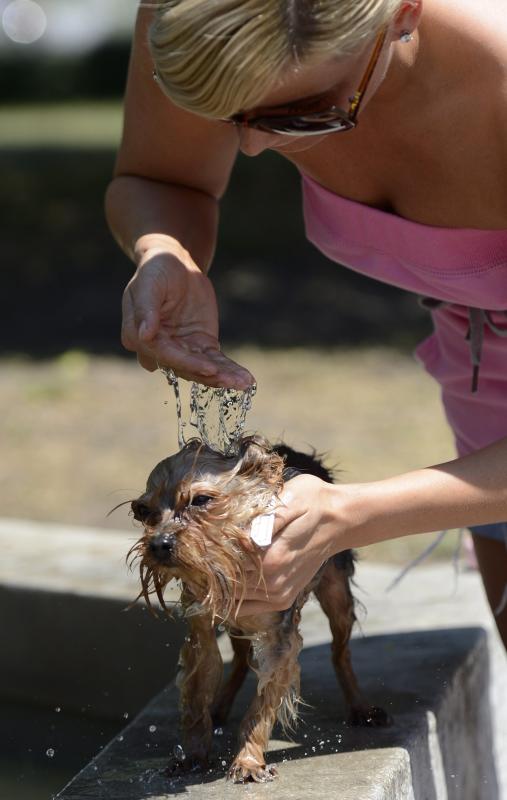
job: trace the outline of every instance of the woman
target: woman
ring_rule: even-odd
[[[431,298],[436,334],[423,344],[418,356],[441,384],[445,408],[456,437],[459,457],[452,462],[369,484],[332,487],[303,475],[288,484],[278,516],[275,540],[263,557],[268,596],[253,584],[241,613],[287,607],[326,557],[344,548],[425,531],[475,525],[474,540],[484,584],[502,636],[507,643],[506,581],[507,449],[507,317],[507,129],[507,0],[300,0],[173,0],[156,11],[140,7],[126,96],[124,137],[107,199],[108,221],[119,243],[136,263],[136,271],[124,294],[123,342],[149,371],[159,363],[172,366],[180,376],[211,385],[246,387],[253,377],[219,352],[216,300],[206,273],[214,252],[220,196],[224,193],[238,149],[250,156],[272,148],[294,163],[302,174],[307,233],[317,246],[339,263]]]

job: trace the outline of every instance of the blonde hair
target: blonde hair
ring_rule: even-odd
[[[318,63],[332,57],[352,53],[388,23],[401,4],[401,0],[171,0],[160,5],[150,31],[150,47],[158,79],[163,89],[177,105],[197,114],[213,118],[224,118],[258,104],[264,95],[289,69],[304,63]]]

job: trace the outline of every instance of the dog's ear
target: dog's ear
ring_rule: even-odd
[[[239,450],[240,457],[239,464],[239,473],[248,472],[257,468],[263,463],[266,458],[272,451],[270,444],[264,439],[257,435],[251,435],[242,438]]]
[[[138,521],[149,527],[154,527],[161,521],[162,515],[160,510],[152,508],[147,501],[146,498],[141,497],[141,498],[132,501],[131,508],[134,518]]]
[[[269,442],[261,436],[255,435],[243,437],[240,447],[240,458],[237,469],[237,474],[243,477],[258,477],[264,479],[269,483],[276,484],[281,480],[283,469],[283,460],[272,448]]]

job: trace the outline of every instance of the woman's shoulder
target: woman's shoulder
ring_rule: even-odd
[[[461,35],[465,44],[469,44],[481,58],[483,68],[490,66],[492,70],[498,68],[507,73],[507,0],[460,0],[452,0],[448,2],[436,0],[441,6],[443,14],[457,30]],[[474,65],[470,62],[469,67],[472,72]]]

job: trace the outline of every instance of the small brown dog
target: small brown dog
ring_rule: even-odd
[[[215,725],[223,725],[250,665],[258,677],[257,693],[241,723],[238,752],[227,774],[236,782],[271,780],[277,773],[265,763],[265,751],[276,718],[286,728],[292,728],[297,719],[300,680],[298,657],[303,643],[298,628],[302,608],[312,590],[329,619],[332,635],[332,660],[349,709],[352,724],[389,725],[389,717],[382,709],[369,706],[362,699],[351,664],[348,644],[355,617],[350,581],[354,571],[354,555],[349,549],[328,560],[288,610],[234,619],[234,610],[244,594],[248,566],[256,565],[260,571],[260,547],[250,538],[250,526],[254,518],[270,510],[270,504],[288,479],[304,471],[331,482],[330,473],[313,457],[281,445],[272,447],[258,436],[243,437],[238,456],[224,457],[196,440],[189,442],[181,451],[159,463],[149,476],[145,493],[132,502],[133,516],[144,525],[144,534],[128,554],[140,563],[141,595],[149,605],[153,593],[165,609],[163,590],[174,577],[182,581],[181,603],[191,629],[180,654],[178,684],[180,691],[185,767],[206,766]],[[222,687],[222,661],[216,641],[215,620],[226,624],[234,652],[231,674]]]

